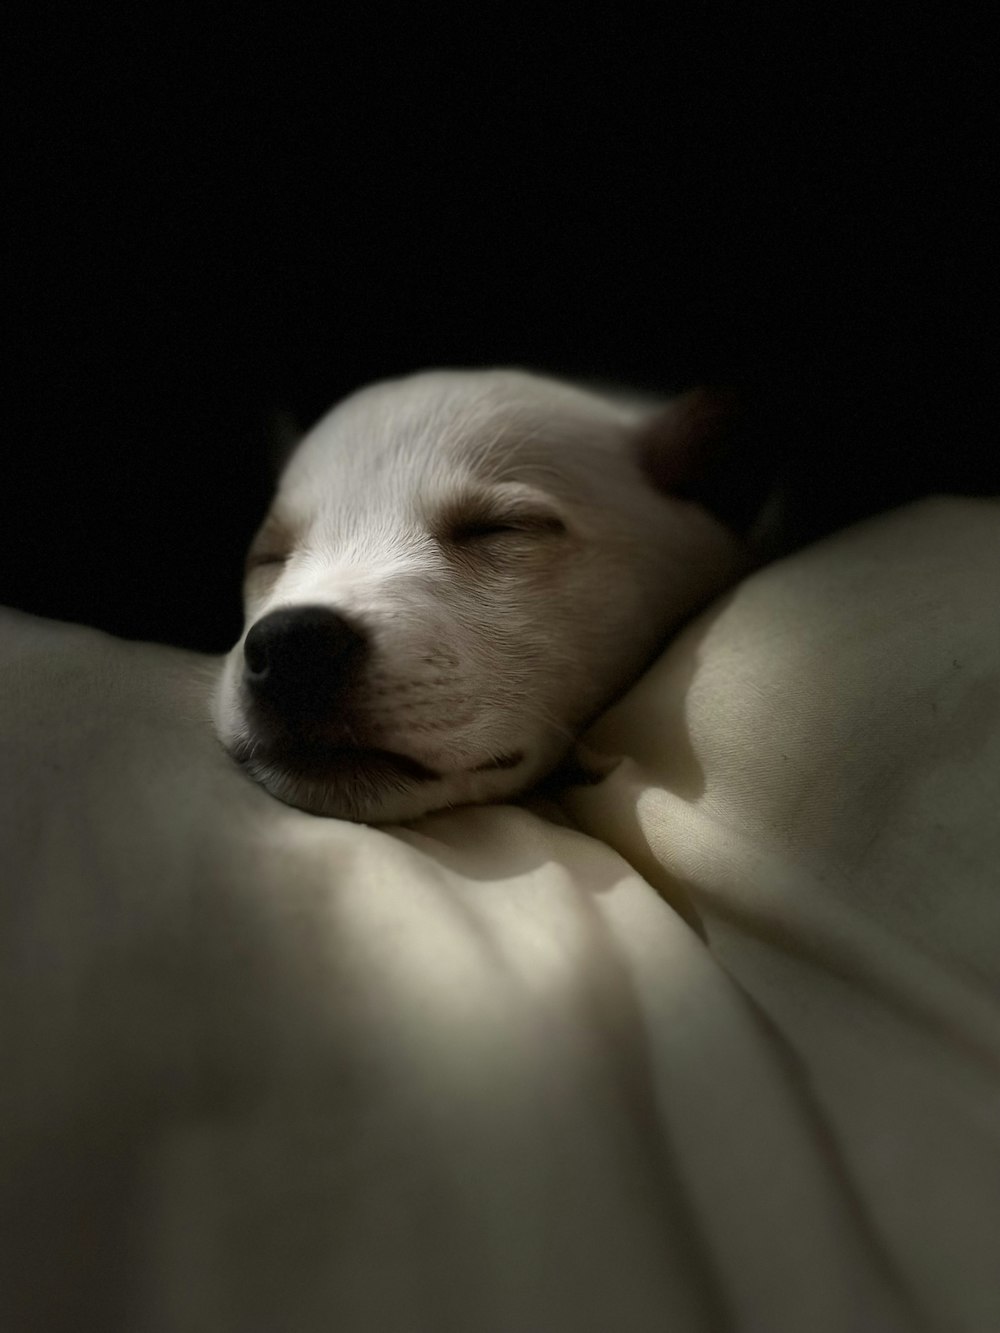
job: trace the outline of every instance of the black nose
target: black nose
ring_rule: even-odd
[[[300,606],[277,610],[263,617],[250,628],[244,641],[244,681],[256,702],[264,704],[290,719],[319,718],[327,716],[365,656],[368,644],[364,634],[337,612],[323,606]]]

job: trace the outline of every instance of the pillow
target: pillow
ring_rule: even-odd
[[[0,1123],[0,1327],[266,1329],[695,1329],[727,1322],[777,1331],[911,1328],[923,1320],[989,1328],[1000,1315],[993,1254],[997,1231],[995,873],[997,643],[992,591],[1000,563],[1000,524],[993,504],[941,500],[872,522],[756,575],[689,629],[587,739],[619,762],[601,784],[567,791],[560,806],[470,808],[383,830],[326,820],[284,807],[243,777],[212,738],[206,707],[218,661],[9,613],[0,622],[0,842],[4,855]]]
[[[566,803],[582,829],[619,851],[692,926],[741,994],[744,1012],[776,1057],[775,1077],[795,1104],[812,1163],[845,1209],[869,1254],[933,1327],[1000,1328],[1000,1080],[1000,616],[1000,508],[994,501],[928,500],[858,526],[757,574],[690,628],[587,739],[593,747],[625,757],[603,784],[574,791]],[[729,1128],[691,1112],[679,1151],[684,1161],[716,1162],[722,1138],[759,1131],[760,1106],[727,1098]],[[729,1204],[705,1196],[704,1176],[689,1183],[717,1252],[735,1215],[753,1212],[734,1173]],[[756,1237],[757,1248],[803,1244],[799,1222],[818,1216],[792,1195],[780,1229]],[[777,1151],[767,1205],[810,1174]],[[677,1099],[673,1071],[664,1065],[659,1078],[667,1117]],[[884,1327],[870,1317],[840,1327]],[[817,1327],[803,1308],[800,1327]]]

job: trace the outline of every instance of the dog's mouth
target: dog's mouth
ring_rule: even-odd
[[[256,740],[243,740],[232,750],[233,756],[240,765],[254,773],[266,768],[281,770],[294,777],[320,783],[333,783],[355,780],[374,782],[424,782],[437,780],[441,775],[411,756],[379,748],[297,743],[266,744]]]

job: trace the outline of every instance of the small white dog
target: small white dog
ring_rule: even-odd
[[[249,773],[280,800],[319,814],[367,822],[406,821],[438,808],[510,798],[542,778],[571,750],[576,733],[637,676],[676,625],[745,570],[746,546],[699,503],[678,498],[687,471],[726,427],[726,401],[701,390],[656,405],[598,393],[519,370],[428,372],[366,388],[339,404],[295,447],[269,514],[252,543],[247,562],[244,635],[228,656],[215,702],[215,723],[224,745]]]

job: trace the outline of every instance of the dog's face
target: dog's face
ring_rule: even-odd
[[[215,704],[216,729],[233,756],[277,798],[315,813],[368,822],[403,821],[442,807],[507,798],[527,788],[557,764],[582,726],[641,671],[672,626],[736,576],[743,556],[738,540],[697,504],[672,498],[649,479],[672,471],[671,454],[697,433],[690,408],[644,409],[520,371],[429,372],[365,389],[340,404],[302,440],[287,465],[270,512],[252,544],[247,563],[244,635],[228,656]]]

